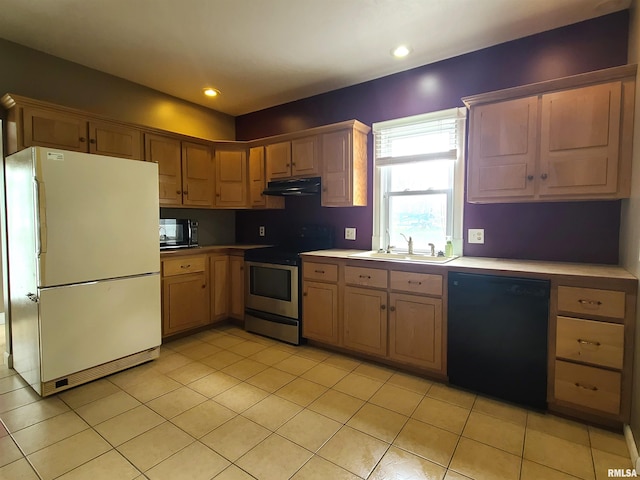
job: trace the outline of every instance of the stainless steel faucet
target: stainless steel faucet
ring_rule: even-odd
[[[386,229],[386,240],[387,240],[386,244],[386,248],[384,251],[387,253],[391,253],[391,249],[395,247],[390,244],[390,234],[389,229]]]
[[[433,243],[429,243],[428,245],[430,248],[430,254],[431,256],[435,256],[435,245]]]
[[[411,236],[408,238],[402,233],[399,234],[407,241],[408,245],[408,254],[410,254],[410,255],[414,254],[413,241]]]

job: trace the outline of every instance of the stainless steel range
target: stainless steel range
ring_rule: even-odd
[[[301,343],[301,296],[300,253],[309,251],[333,248],[333,229],[328,227],[318,226],[304,226],[297,229],[278,246],[252,249],[245,252],[245,329],[249,331],[297,345]]]

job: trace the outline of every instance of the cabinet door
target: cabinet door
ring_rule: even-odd
[[[543,95],[542,101],[540,169],[540,196],[563,195],[577,195],[613,193],[617,192],[621,105],[621,81],[574,89]]]
[[[338,344],[338,286],[335,284],[330,284],[305,281],[303,288],[303,315],[302,319],[303,337],[333,344]]]
[[[211,149],[209,146],[195,143],[182,142],[182,175],[183,205],[209,207],[213,206],[213,179],[214,173]]]
[[[85,119],[72,115],[54,111],[24,107],[22,111],[23,119],[23,147],[36,146],[50,147],[82,152],[88,152],[88,124]]]
[[[142,132],[139,130],[106,122],[101,122],[91,121],[89,124],[89,153],[139,160],[143,160],[142,141]]]
[[[227,318],[229,311],[229,257],[226,255],[213,255],[209,257],[210,286],[211,310],[211,323],[223,320]]]
[[[185,330],[209,324],[209,292],[206,271],[196,274],[180,275],[163,278],[163,337]]]
[[[291,164],[293,176],[311,176],[320,174],[319,161],[319,155],[318,148],[319,146],[318,135],[291,140]]]
[[[473,108],[470,121],[468,173],[468,199],[472,202],[476,200],[493,199],[508,201],[509,197],[520,199],[524,197],[533,197],[535,191],[536,169],[537,119],[538,97],[530,97],[479,106]]]
[[[368,353],[385,356],[387,352],[387,295],[386,291],[352,287],[345,287],[344,292],[343,331],[344,346]]]
[[[414,295],[391,293],[389,299],[389,355],[392,359],[422,367],[441,371],[442,365],[442,300]]]
[[[291,177],[291,141],[287,141],[266,146],[267,181],[274,179]]]
[[[246,152],[239,150],[217,150],[215,156],[215,206],[220,207],[247,207],[247,177]]]
[[[181,145],[179,140],[169,137],[150,134],[145,134],[145,157],[147,161],[150,161],[158,164],[159,185],[159,202],[161,206],[165,205],[176,206],[182,205],[182,185],[181,162]]]
[[[352,132],[347,130],[323,134],[322,137],[322,196],[321,201],[323,206],[347,206],[352,204],[352,176],[351,163],[352,141]]]
[[[245,278],[244,273],[244,258],[237,256],[230,256],[229,264],[230,276],[230,310],[229,315],[233,318],[244,320],[244,282]]]
[[[265,196],[263,192],[266,186],[266,176],[265,153],[264,147],[252,147],[249,152],[249,203],[252,208],[284,209],[285,205],[284,201],[284,197],[269,196]]]

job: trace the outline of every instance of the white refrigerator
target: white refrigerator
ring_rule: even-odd
[[[13,368],[41,395],[45,396],[158,357],[161,340],[161,310],[159,240],[158,166],[154,163],[38,147],[32,147],[7,157],[5,161],[8,266]]]

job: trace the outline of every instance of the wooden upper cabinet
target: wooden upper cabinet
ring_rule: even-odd
[[[267,181],[278,179],[291,177],[291,141],[286,141],[268,145],[266,147],[266,157]]]
[[[139,160],[143,160],[142,130],[112,122],[96,120],[74,113],[68,112],[63,109],[58,110],[25,105],[22,109],[22,119],[17,137],[21,135],[22,141],[10,146],[10,151],[32,146],[41,146]],[[8,143],[13,144],[13,139]]]
[[[82,152],[88,152],[88,125],[86,120],[76,115],[51,110],[28,107],[23,107],[22,112],[22,145],[17,147],[44,146]]]
[[[512,197],[533,197],[536,172],[537,111],[538,97],[530,97],[479,106],[472,111],[471,123],[472,127],[469,139],[469,160],[468,193],[469,201],[491,198]]]
[[[247,165],[246,152],[243,150],[233,150],[217,149],[215,153],[215,199],[214,203],[216,207],[227,207],[234,208],[247,206]]]
[[[158,164],[159,186],[159,202],[161,206],[178,206],[182,205],[182,195],[181,142],[175,138],[152,134],[145,134],[145,148],[146,160],[153,162]]]
[[[249,148],[249,206],[252,208],[263,208],[284,209],[285,205],[284,201],[284,197],[266,196],[263,193],[267,182],[266,175],[265,152],[265,148],[261,146]]]
[[[140,130],[107,122],[89,121],[89,152],[93,154],[97,154],[137,160],[143,160],[143,152],[142,133]]]
[[[617,191],[622,85],[620,81],[542,95],[540,171],[540,195],[584,194],[597,193],[611,194]]]
[[[183,205],[190,206],[210,207],[213,206],[213,172],[214,174],[211,148],[207,145],[188,142],[182,142],[182,175],[183,197]]]
[[[366,196],[367,188],[367,166],[366,133],[353,128],[322,134],[321,138],[322,172],[322,195],[321,202],[322,206],[365,206],[367,202]]]
[[[319,139],[317,135],[291,140],[291,173],[293,177],[302,176],[316,176],[320,175],[319,154]]]
[[[630,192],[636,65],[626,65],[579,75],[463,98],[464,103],[470,108],[470,120],[467,195],[469,201],[480,203],[612,199],[627,198]]]

